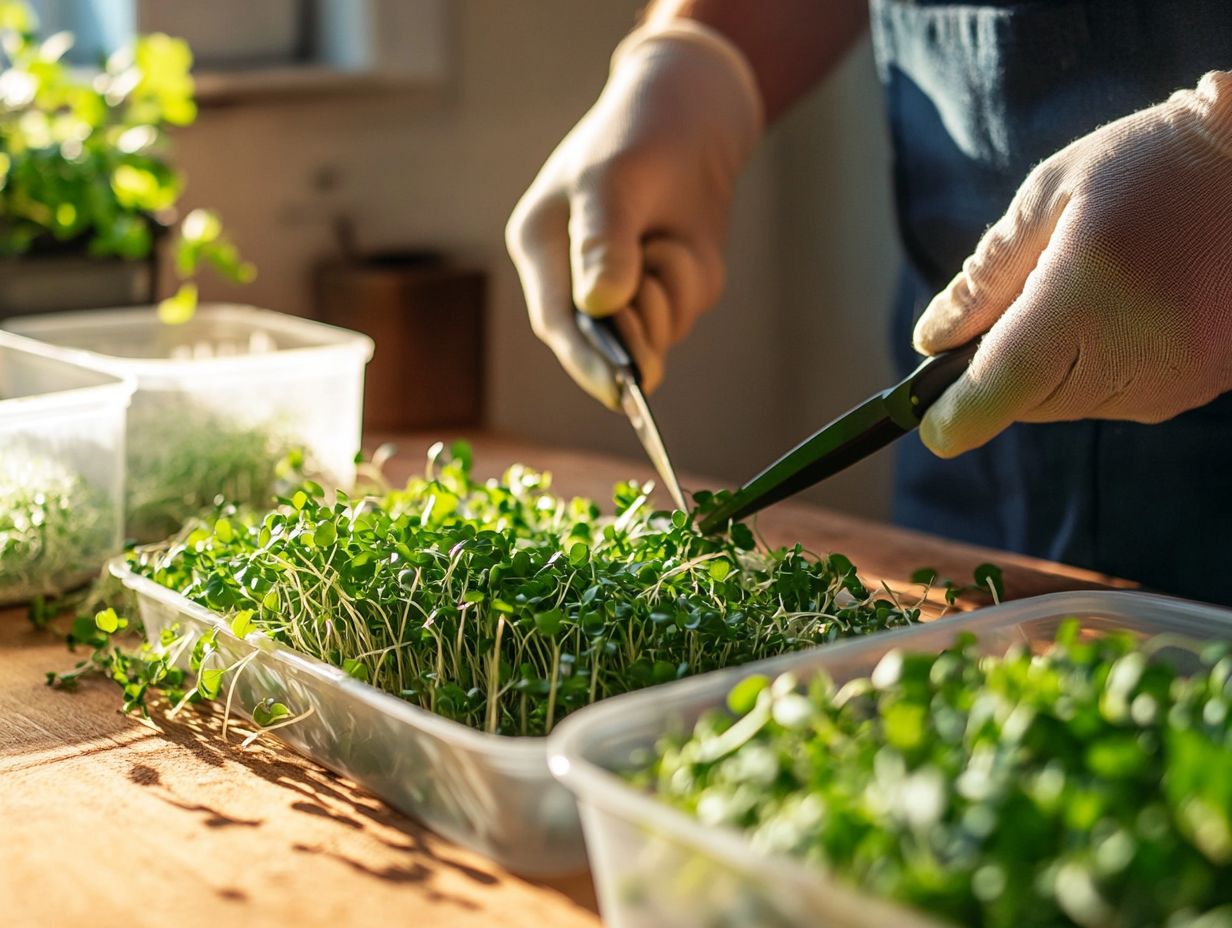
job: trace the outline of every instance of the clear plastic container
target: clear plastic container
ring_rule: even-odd
[[[856,928],[937,928],[939,922],[914,910],[870,896],[795,859],[757,854],[738,831],[710,827],[630,786],[617,774],[670,730],[689,730],[703,712],[721,706],[734,683],[753,673],[772,675],[790,670],[803,679],[822,668],[838,683],[869,673],[888,650],[939,651],[950,645],[959,630],[975,631],[986,653],[1002,653],[1015,643],[1047,644],[1066,617],[1077,617],[1092,635],[1118,628],[1146,637],[1170,632],[1198,639],[1232,639],[1232,611],[1159,596],[1126,592],[1084,592],[1047,595],[773,659],[607,700],[565,718],[548,740],[551,770],[577,796],[604,923],[612,928],[710,928],[739,925]]]
[[[268,504],[278,462],[291,450],[303,449],[311,473],[330,486],[348,487],[354,479],[354,457],[360,446],[364,369],[374,345],[366,336],[297,317],[244,306],[207,303],[185,325],[164,325],[153,307],[44,314],[4,320],[3,328],[55,346],[60,357],[133,378],[137,385],[128,422],[127,533],[139,541],[157,540],[177,530],[184,518],[210,505],[217,495],[257,505]]]
[[[586,856],[574,797],[549,774],[545,738],[499,736],[480,732],[436,715],[357,680],[334,667],[257,634],[238,640],[222,618],[171,590],[131,572],[122,558],[114,559],[110,570],[137,596],[139,615],[152,641],[173,624],[191,640],[214,628],[224,667],[257,651],[238,674],[231,711],[251,719],[252,710],[268,698],[283,703],[293,715],[310,712],[309,716],[271,733],[313,760],[360,783],[397,808],[458,843],[484,854],[514,872],[529,876],[561,875],[586,869]],[[233,677],[226,673],[222,684],[224,700]]]
[[[121,547],[125,417],[134,387],[131,380],[61,360],[46,345],[0,332],[0,604],[20,602],[38,595],[56,595],[96,575],[103,563]]]

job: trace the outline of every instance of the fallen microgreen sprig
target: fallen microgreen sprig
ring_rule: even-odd
[[[166,719],[172,720],[188,705],[220,700],[227,685],[221,734],[225,741],[231,724],[231,712],[234,693],[244,667],[256,657],[255,651],[228,664],[221,659],[215,629],[195,637],[185,633],[178,624],[165,627],[157,640],[136,643],[126,636],[131,623],[110,607],[99,610],[93,617],[83,614],[75,618],[65,639],[70,650],[88,649],[88,654],[68,672],[48,672],[46,683],[56,689],[75,690],[83,677],[102,676],[120,686],[124,694],[123,713],[138,713],[147,724],[151,724],[150,705],[157,697],[167,704]],[[296,715],[282,702],[267,698],[249,713],[257,728],[247,733],[240,747],[247,747],[262,734],[295,723],[313,714],[313,708]],[[181,666],[184,654],[188,653],[187,672]]]
[[[123,712],[138,711],[147,716],[146,698],[153,691],[158,691],[173,704],[204,695],[185,689],[186,673],[175,663],[190,641],[176,628],[168,627],[157,641],[146,641],[134,650],[127,650],[113,637],[129,629],[129,621],[118,615],[114,609],[106,607],[93,616],[79,615],[74,619],[66,638],[69,649],[75,652],[79,647],[88,649],[88,655],[67,672],[47,672],[47,685],[62,689],[75,689],[83,677],[101,673],[122,688],[124,695]]]
[[[928,589],[935,587],[942,589],[947,606],[953,606],[961,596],[969,594],[989,594],[995,603],[999,603],[1006,597],[1002,570],[999,566],[989,563],[982,563],[974,569],[973,583],[963,584],[948,578],[941,578],[939,572],[934,568],[919,568],[912,573],[910,579],[912,583],[921,584]]]
[[[1187,655],[1199,669],[1186,676],[1126,632],[1091,638],[1071,619],[1042,656],[1020,646],[1002,657],[983,656],[969,633],[943,654],[889,652],[870,676],[836,687],[820,675],[803,690],[792,677],[748,677],[730,692],[727,709],[700,718],[691,735],[664,737],[652,762],[633,776],[634,781],[707,824],[743,830],[758,853],[795,855],[872,893],[912,905],[956,924],[999,928],[1068,925],[1088,928],[1227,925],[1232,917],[1232,660],[1224,641]]]
[[[507,735],[543,735],[569,712],[610,695],[915,621],[919,611],[865,589],[846,557],[813,555],[801,547],[759,549],[749,528],[735,524],[727,535],[706,536],[695,527],[696,516],[721,498],[697,493],[698,512],[656,512],[649,502],[650,486],[623,482],[614,489],[615,515],[604,516],[592,501],[554,496],[547,476],[516,464],[499,480],[474,480],[469,448],[458,443],[447,456],[440,445],[432,451],[425,476],[377,496],[328,500],[320,487],[309,482],[266,514],[225,506],[214,519],[167,546],[133,553],[132,570],[241,625],[235,633],[256,631],[342,669],[353,677],[475,729]]]

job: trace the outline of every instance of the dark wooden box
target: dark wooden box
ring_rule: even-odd
[[[364,427],[379,430],[408,430],[483,424],[484,312],[486,277],[481,271],[452,267],[433,257],[410,254],[375,256],[371,258],[329,262],[318,266],[315,276],[317,315],[323,321],[364,333],[374,339],[376,349],[365,376]]]

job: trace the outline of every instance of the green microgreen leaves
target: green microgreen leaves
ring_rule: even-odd
[[[985,563],[977,566],[974,572],[974,580],[977,587],[988,590],[994,599],[999,602],[1006,596],[1001,568],[991,563]]]
[[[147,698],[154,691],[160,692],[176,705],[205,698],[215,698],[222,671],[215,678],[212,671],[200,671],[196,682],[185,688],[185,672],[176,666],[177,657],[184,652],[188,643],[177,628],[169,628],[158,640],[145,642],[134,650],[127,649],[113,639],[128,629],[129,622],[108,606],[92,616],[85,614],[76,616],[66,640],[70,649],[89,648],[89,654],[66,673],[47,673],[47,685],[63,689],[74,689],[83,677],[98,673],[112,680],[123,692],[123,710],[148,715]],[[204,653],[205,645],[198,644],[199,652]]]
[[[196,312],[199,294],[197,285],[193,282],[182,282],[174,294],[163,299],[157,304],[157,314],[159,321],[168,326],[183,325],[192,319]]]
[[[111,634],[116,632],[123,626],[127,626],[127,621],[120,619],[114,609],[109,607],[99,612],[95,617],[95,624],[98,629],[106,634]]]
[[[262,728],[266,728],[290,717],[291,713],[286,705],[271,698],[258,703],[252,713],[253,721]]]
[[[203,668],[200,672],[197,684],[197,691],[203,699],[211,700],[217,699],[225,672],[225,668]]]
[[[548,476],[516,465],[499,480],[474,480],[468,447],[433,448],[425,476],[376,498],[329,500],[319,486],[305,482],[269,513],[229,507],[170,547],[132,555],[132,569],[227,617],[237,637],[256,631],[337,666],[352,676],[470,726],[501,734],[544,734],[565,714],[606,696],[914,620],[916,612],[868,594],[849,561],[838,554],[818,561],[800,549],[758,550],[748,529],[734,528],[731,537],[702,536],[688,513],[655,513],[646,486],[624,482],[615,488],[616,513],[605,518],[593,501],[555,497]]]
[[[167,324],[182,324],[191,318],[196,309],[198,288],[193,278],[203,265],[208,265],[224,278],[240,283],[248,283],[255,279],[256,269],[251,263],[243,260],[233,242],[224,235],[219,217],[211,210],[195,209],[186,216],[180,226],[180,235],[175,254],[175,271],[183,282],[175,294],[161,302],[158,309],[160,319]]]
[[[1002,657],[984,656],[970,634],[942,654],[889,653],[869,676],[837,688],[820,676],[803,690],[793,678],[750,676],[729,691],[726,710],[703,715],[691,734],[664,737],[651,764],[633,775],[635,781],[705,822],[743,828],[761,851],[797,855],[867,890],[917,907],[951,923],[978,926],[1190,926],[1220,924],[1232,907],[1232,692],[1227,643],[1185,655],[1188,676],[1163,660],[1146,659],[1158,647],[1121,632],[1095,637],[1072,620],[1043,655],[1018,647]]]
[[[243,609],[236,613],[230,623],[230,627],[232,634],[239,638],[243,638],[247,636],[249,632],[253,630],[255,626],[253,619],[256,613],[255,609]]]
[[[557,607],[549,610],[535,614],[535,624],[539,633],[548,638],[553,638],[558,635],[565,621],[564,612]]]

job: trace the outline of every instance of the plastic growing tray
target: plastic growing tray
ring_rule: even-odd
[[[90,578],[121,545],[125,415],[133,390],[132,381],[58,359],[55,352],[36,342],[0,332],[0,605],[58,593]]]
[[[888,650],[940,651],[951,644],[958,631],[977,631],[982,650],[1001,654],[1016,642],[1042,646],[1052,640],[1064,618],[1077,617],[1092,635],[1120,628],[1145,637],[1171,632],[1197,639],[1232,639],[1232,611],[1154,595],[1123,592],[1090,592],[1043,596],[743,666],[604,701],[565,718],[549,739],[551,771],[577,795],[605,925],[615,928],[711,928],[734,925],[858,928],[935,928],[940,923],[916,911],[870,895],[789,857],[759,855],[737,830],[708,827],[629,785],[619,774],[669,730],[690,729],[702,713],[723,705],[728,692],[737,681],[755,672],[771,675],[790,670],[803,679],[823,669],[838,683],[869,673]]]
[[[151,580],[134,575],[122,558],[115,558],[109,568],[137,597],[140,617],[151,640],[176,623],[190,639],[217,628],[217,644],[226,666],[255,651],[260,653],[239,671],[232,710],[250,719],[253,708],[268,698],[283,703],[294,716],[311,710],[312,715],[271,733],[313,760],[360,783],[397,808],[458,843],[479,851],[512,871],[531,876],[557,875],[585,870],[586,858],[574,797],[549,774],[545,738],[500,736],[479,732],[429,712],[353,678],[334,667],[257,634],[238,640],[224,619]],[[224,699],[232,678],[229,673],[223,681]]]
[[[354,457],[360,446],[364,369],[374,345],[366,336],[289,315],[238,305],[206,304],[183,325],[166,325],[153,307],[45,314],[4,320],[3,328],[54,346],[55,356],[135,379],[137,388],[128,422],[127,531],[139,541],[153,541],[173,533],[184,518],[209,505],[219,492],[241,503],[266,504],[277,462],[291,449],[304,449],[312,472],[330,486],[349,487],[354,478]]]

